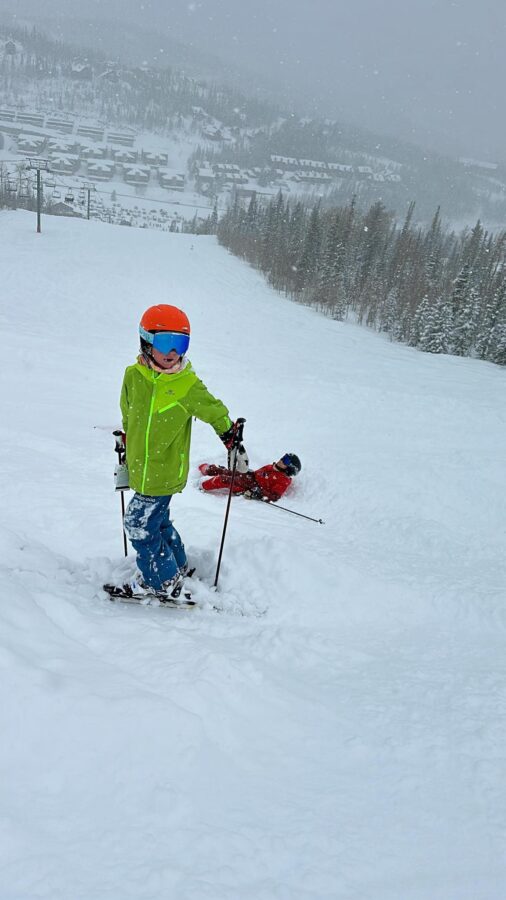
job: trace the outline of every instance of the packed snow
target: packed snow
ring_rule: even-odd
[[[1,579],[0,899],[5,900],[471,900],[503,900],[505,879],[506,612],[505,511],[506,371],[489,363],[419,353],[352,324],[331,321],[272,292],[259,274],[218,246],[215,238],[126,229],[77,220],[43,218],[43,234],[36,235],[33,213],[0,213],[2,374],[1,465],[2,476]],[[233,417],[246,417],[245,442],[253,468],[271,462],[288,450],[300,455],[304,467],[281,504],[325,523],[311,522],[269,505],[234,497],[218,592],[211,591],[227,497],[199,492],[198,463],[225,461],[222,445],[208,425],[194,423],[190,484],[172,503],[173,516],[199,577],[193,586],[199,609],[184,611],[112,604],[101,591],[102,582],[134,572],[134,557],[123,558],[119,495],[113,491],[113,429],[119,422],[118,398],[124,367],[136,359],[138,318],[146,307],[162,301],[182,306],[192,321],[191,363],[212,392],[227,404]]]

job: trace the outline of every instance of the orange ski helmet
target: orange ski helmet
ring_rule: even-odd
[[[185,313],[180,309],[172,305],[158,304],[147,309],[142,316],[140,323],[140,328],[148,332],[170,331],[190,335],[190,323]]]
[[[183,356],[188,349],[190,341],[190,324],[188,318],[184,312],[175,306],[161,304],[148,308],[142,316],[139,327],[141,350],[145,358],[152,358],[153,348],[165,354],[175,350],[179,356]]]

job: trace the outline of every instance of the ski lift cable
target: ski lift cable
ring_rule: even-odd
[[[117,197],[121,197],[132,200],[133,199],[159,204],[170,205],[175,205],[197,209],[212,210],[212,206],[206,205],[187,203],[177,200],[173,200],[149,197],[139,197],[135,195],[122,193],[115,191]],[[111,190],[101,190],[95,186],[91,187],[81,188],[80,178],[84,179],[84,176],[74,175],[74,179],[78,179],[76,186],[75,184],[76,189],[90,190],[94,193],[106,195],[110,195]],[[59,181],[55,181],[54,187],[59,187],[66,190],[68,186],[63,182]],[[9,162],[14,163],[19,163],[19,160],[0,160],[0,164]],[[48,187],[54,186],[46,180],[42,183]],[[225,207],[218,206],[218,210],[223,210]],[[54,177],[54,172],[47,173]]]
[[[150,202],[158,204],[171,205],[175,205],[197,209],[212,210],[212,207],[189,203],[182,202],[178,200],[159,199],[151,197],[139,197],[135,195],[122,193],[115,191],[116,196],[132,200],[139,200],[143,202]],[[95,185],[93,188],[89,187],[81,187],[79,182],[73,186],[77,190],[86,192],[89,190],[93,193],[110,196],[111,190],[98,189]],[[62,181],[56,181],[54,186],[67,190],[68,186]],[[44,183],[49,187],[49,182],[47,181]],[[224,207],[218,207],[218,209],[224,209]]]

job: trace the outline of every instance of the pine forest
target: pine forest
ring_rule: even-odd
[[[506,232],[496,235],[486,232],[479,220],[472,230],[457,233],[444,231],[438,208],[429,227],[423,228],[414,224],[415,205],[411,202],[403,224],[399,225],[381,202],[376,202],[365,212],[360,212],[354,200],[346,206],[332,210],[322,209],[318,202],[311,208],[286,200],[281,192],[266,204],[253,195],[246,206],[235,200],[219,222],[217,232],[220,243],[264,273],[273,287],[295,299],[337,320],[351,319],[388,334],[392,340],[400,341],[426,352],[471,356],[506,366],[506,279],[505,260]]]

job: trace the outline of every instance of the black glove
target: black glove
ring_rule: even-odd
[[[236,422],[225,432],[219,436],[228,451],[228,467],[231,471],[234,467],[234,462],[237,458],[236,467],[236,471],[241,474],[246,474],[249,470],[249,461],[247,453],[243,444],[237,445],[237,437],[240,423]]]
[[[233,448],[235,442],[238,429],[237,423],[233,423],[228,430],[220,435],[219,436],[222,441],[225,445],[228,451]]]
[[[263,495],[260,487],[256,486],[248,490],[244,493],[244,497],[247,499],[263,500]]]

